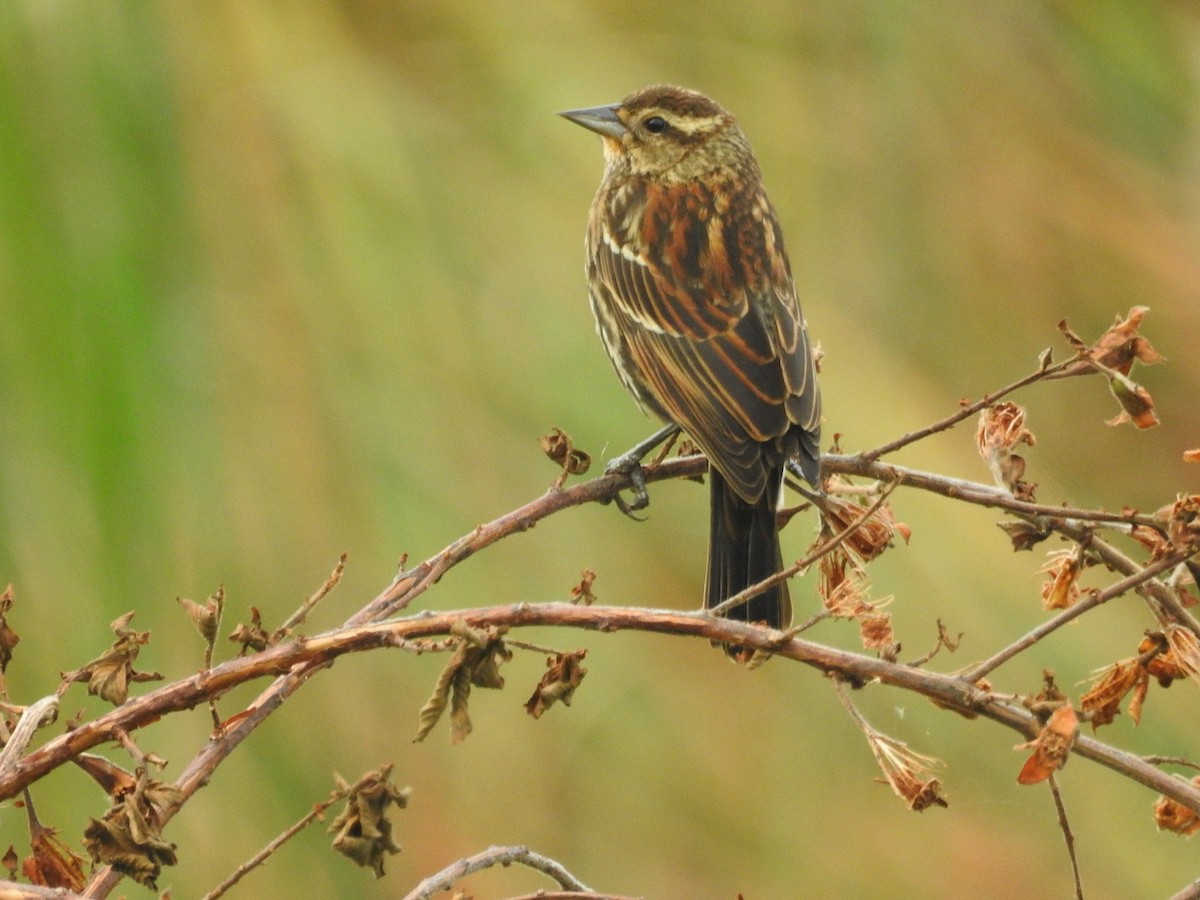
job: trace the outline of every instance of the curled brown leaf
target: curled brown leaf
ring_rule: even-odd
[[[1026,761],[1018,776],[1018,783],[1027,785],[1043,782],[1065,764],[1078,732],[1079,720],[1073,708],[1068,704],[1060,707],[1052,713],[1034,741],[1019,745],[1016,749],[1033,748],[1034,752]]]
[[[156,672],[140,672],[133,667],[142,646],[150,642],[150,631],[129,630],[128,626],[135,613],[131,611],[118,618],[110,626],[118,638],[105,653],[75,671],[63,673],[64,681],[86,681],[88,693],[100,697],[117,706],[125,702],[128,696],[128,688],[130,683],[161,680],[163,676]]]
[[[181,796],[173,786],[149,777],[144,770],[140,770],[135,790],[123,792],[101,820],[91,819],[84,833],[84,844],[94,863],[110,865],[119,872],[152,889],[156,889],[156,881],[162,867],[176,864],[175,845],[162,839],[160,832],[166,809],[178,804]]]
[[[1147,670],[1137,658],[1118,661],[1104,671],[1095,684],[1080,700],[1081,707],[1089,716],[1093,731],[1100,726],[1111,723],[1120,710],[1120,703],[1130,691],[1139,690],[1135,695],[1138,704],[1129,710],[1136,723],[1140,718],[1140,710],[1149,677]]]
[[[570,603],[591,606],[597,599],[591,588],[597,576],[596,572],[588,567],[581,571],[581,581],[570,589]]]
[[[377,878],[383,877],[386,856],[400,852],[401,848],[394,840],[392,823],[388,815],[388,807],[393,804],[402,809],[406,808],[411,792],[411,788],[398,789],[390,779],[392,765],[386,765],[362,778],[347,798],[346,805],[327,830],[335,835],[332,844],[333,848],[360,866],[372,869]]]
[[[546,663],[548,667],[525,706],[527,712],[534,718],[539,718],[554,703],[560,701],[566,706],[570,705],[575,690],[579,685],[588,671],[579,664],[586,655],[586,648],[572,653],[561,653],[547,659]]]
[[[473,629],[460,620],[451,627],[451,636],[456,638],[455,649],[439,677],[432,694],[419,713],[418,729],[413,739],[417,743],[425,738],[446,710],[450,708],[451,742],[457,745],[474,730],[467,709],[472,686],[497,689],[504,687],[504,679],[499,672],[499,666],[513,657],[502,638],[508,628],[500,627],[479,630]]]
[[[589,454],[576,448],[571,437],[556,426],[552,431],[540,438],[540,444],[545,455],[561,467],[562,471],[556,483],[560,488],[569,475],[581,475],[589,471],[591,460]]]
[[[1200,830],[1200,816],[1194,811],[1173,799],[1160,795],[1154,807],[1154,819],[1159,830],[1170,831],[1183,836],[1189,836]],[[1191,784],[1200,785],[1200,776],[1196,776],[1191,779]]]
[[[232,642],[241,644],[240,655],[244,655],[249,649],[259,653],[277,643],[277,639],[271,634],[267,632],[263,626],[261,614],[257,607],[250,606],[251,620],[249,624],[239,623],[230,634],[228,639]]]

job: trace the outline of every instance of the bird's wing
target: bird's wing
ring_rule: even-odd
[[[676,424],[687,430],[744,499],[754,501],[766,487],[767,469],[762,460],[763,447],[799,428],[804,451],[815,460],[820,408],[813,361],[774,213],[761,193],[732,209],[722,196],[715,197],[700,184],[657,188],[644,197],[644,207],[631,215],[622,204],[610,204],[607,215],[593,224],[593,303],[615,320],[626,362],[638,369],[643,387]]]

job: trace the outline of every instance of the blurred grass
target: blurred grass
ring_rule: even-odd
[[[402,551],[422,559],[475,525],[539,493],[554,475],[535,439],[556,424],[602,460],[651,429],[623,394],[595,338],[582,281],[582,224],[602,167],[596,141],[552,116],[553,110],[617,99],[645,82],[676,81],[710,92],[736,112],[756,147],[785,232],[810,326],[825,348],[826,429],[856,450],[919,426],[1030,369],[1062,316],[1088,336],[1136,303],[1152,307],[1146,329],[1170,365],[1142,372],[1165,423],[1147,434],[1102,425],[1116,411],[1099,382],[1042,386],[1024,396],[1039,443],[1028,457],[1043,500],[1153,507],[1199,485],[1179,452],[1198,443],[1198,21],[1186,3],[847,4],[460,4],[359,2],[78,4],[33,0],[0,8],[0,579],[15,584],[21,645],[8,675],[14,700],[34,698],[107,644],[106,623],[131,607],[155,634],[145,664],[176,678],[200,664],[200,649],[173,600],[226,586],[235,617],[253,603],[276,622],[322,581],[343,549],[351,569],[312,627],[336,623],[388,580]],[[351,777],[390,758],[415,794],[397,829],[405,850],[377,884],[329,854],[319,833],[306,834],[246,884],[258,896],[399,896],[422,876],[491,843],[529,843],[601,888],[660,897],[864,896],[941,897],[1067,894],[1070,879],[1048,796],[1016,787],[1010,735],[877,690],[860,698],[874,724],[945,760],[950,809],[914,817],[875,783],[869,753],[820,678],[781,664],[746,677],[707,650],[638,636],[584,637],[591,673],[574,706],[533,723],[518,708],[542,661],[518,659],[504,694],[475,696],[476,734],[461,747],[408,742],[440,661],[377,654],[343,662],[313,683],[243,748],[169,830],[182,862],[162,879],[179,896],[197,896],[326,793],[331,769]],[[703,491],[685,483],[658,488],[649,522],[636,526],[606,509],[575,510],[460,567],[427,600],[440,607],[561,597],[590,565],[603,601],[690,608],[700,595],[705,524]],[[913,653],[931,642],[935,615],[966,634],[961,662],[983,656],[1038,620],[1036,557],[1009,554],[990,514],[904,493],[896,513],[915,527],[912,546],[884,556],[872,571]],[[1090,897],[1160,896],[1195,878],[1184,845],[1151,827],[1149,794],[1082,762],[1062,774]],[[1104,610],[998,672],[1004,690],[1032,690],[1047,665],[1067,688],[1132,647],[1148,619],[1131,603]],[[1121,720],[1107,736],[1146,752],[1183,753],[1196,742],[1194,689],[1153,695],[1140,733]],[[71,839],[104,802],[82,775],[63,771],[36,790],[39,813]],[[983,478],[966,430],[926,442],[901,458],[924,468]],[[148,730],[142,744],[181,765],[205,737],[205,713]],[[507,871],[472,882],[477,897],[530,889],[532,879]],[[23,812],[0,812],[0,842],[23,846]],[[784,554],[798,555],[812,535],[797,520]]]

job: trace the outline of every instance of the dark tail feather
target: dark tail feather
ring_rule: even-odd
[[[711,513],[709,558],[705,605],[710,608],[781,570],[782,562],[777,526],[776,508],[783,470],[770,473],[767,488],[758,502],[752,505],[742,500],[716,469],[710,469]],[[730,618],[753,622],[763,622],[774,628],[787,628],[791,621],[791,606],[787,583],[782,582],[726,614]],[[736,657],[743,649],[735,645],[725,645],[726,652]]]

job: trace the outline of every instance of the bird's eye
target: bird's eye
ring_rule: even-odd
[[[645,120],[643,124],[646,130],[654,134],[660,134],[667,130],[668,124],[666,120],[659,116],[653,116]]]

